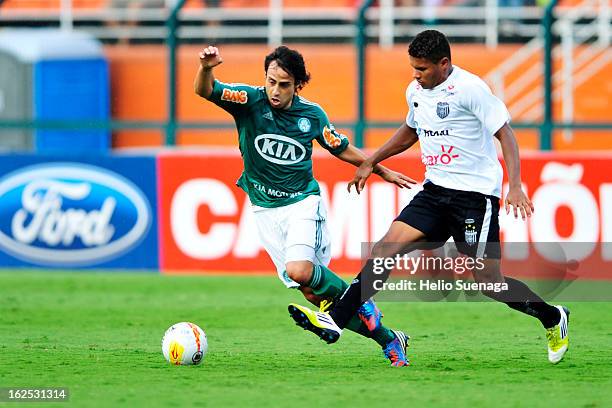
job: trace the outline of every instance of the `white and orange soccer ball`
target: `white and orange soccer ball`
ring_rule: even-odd
[[[174,365],[197,365],[201,363],[208,350],[208,346],[206,334],[198,325],[188,322],[182,322],[172,325],[165,333],[162,340],[162,351],[165,358],[168,362]]]

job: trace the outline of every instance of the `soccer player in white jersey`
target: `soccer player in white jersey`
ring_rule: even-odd
[[[518,148],[513,132],[509,125],[509,114],[505,106],[480,78],[452,64],[450,46],[444,34],[432,29],[419,33],[409,46],[410,63],[414,71],[414,79],[405,91],[409,110],[406,120],[390,139],[359,167],[349,189],[353,186],[359,194],[375,165],[387,158],[401,153],[419,141],[426,170],[423,188],[393,222],[385,236],[374,246],[370,258],[343,296],[328,313],[315,312],[296,304],[289,305],[290,314],[299,325],[314,332],[329,343],[337,341],[348,319],[362,303],[362,297],[368,299],[378,291],[373,286],[364,283],[374,281],[373,258],[393,257],[399,251],[423,241],[442,243],[453,237],[459,252],[473,258],[482,258],[485,268],[473,270],[475,282],[508,285],[505,291],[482,291],[486,296],[506,304],[511,308],[539,319],[546,330],[549,362],[559,363],[569,346],[568,335],[569,312],[566,307],[549,305],[523,283],[501,274],[498,214],[503,171],[496,152],[493,137],[499,140],[508,172],[509,190],[504,203],[507,214],[512,210],[516,219],[520,215],[524,221],[535,209],[522,189]],[[386,279],[390,275],[387,271],[375,279]]]
[[[222,108],[232,115],[236,123],[244,170],[237,183],[249,196],[261,241],[276,267],[279,277],[286,287],[299,289],[310,302],[324,309],[344,292],[349,285],[327,268],[331,258],[330,238],[326,223],[326,210],[321,199],[319,186],[313,175],[312,160],[313,140],[339,159],[359,167],[366,158],[365,154],[350,144],[345,136],[337,132],[320,106],[297,95],[310,79],[302,56],[298,51],[280,46],[267,55],[264,62],[265,87],[222,82],[215,79],[213,69],[223,61],[218,48],[209,46],[200,53],[200,63],[194,84],[195,92]],[[347,328],[376,341],[393,364],[405,364],[406,334],[390,329],[381,324],[382,314],[373,301],[369,300],[357,308],[347,322]],[[400,187],[410,187],[415,181],[401,174],[378,165],[374,171],[387,181]]]

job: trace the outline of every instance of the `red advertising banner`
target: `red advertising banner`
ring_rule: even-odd
[[[166,272],[208,272],[212,271],[273,272],[274,266],[261,246],[246,194],[234,184],[243,169],[238,152],[208,153],[164,153],[159,157],[160,233],[160,266]],[[523,155],[522,174],[525,187],[535,206],[534,216],[527,221],[517,220],[500,211],[501,238],[508,242],[528,242],[581,243],[573,247],[571,257],[580,262],[593,262],[593,257],[608,262],[612,261],[612,245],[597,245],[601,242],[612,242],[612,159],[603,154],[560,155],[552,154]],[[317,152],[314,159],[315,175],[319,182],[328,211],[328,225],[332,238],[332,255],[331,268],[339,272],[356,273],[359,269],[363,243],[376,241],[382,237],[395,217],[420,188],[409,190],[396,188],[374,175],[362,195],[347,192],[347,182],[352,179],[355,168],[326,153]],[[404,156],[386,161],[385,165],[419,180],[423,177],[424,167],[419,156]],[[511,251],[517,263],[544,255],[532,253],[538,246],[527,246],[527,251]],[[610,272],[594,265],[590,278],[611,278]]]

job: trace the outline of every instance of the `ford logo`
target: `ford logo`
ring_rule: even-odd
[[[284,165],[288,165],[300,162],[306,156],[306,151],[303,145],[297,141],[289,137],[275,134],[263,134],[257,136],[254,141],[256,150],[264,159],[273,163]]]
[[[151,223],[151,210],[145,196],[132,182],[113,172],[99,167],[74,163],[55,163],[27,167],[9,174],[0,180],[0,248],[17,258],[32,263],[56,266],[84,266],[110,260],[119,256],[137,245],[148,231]]]

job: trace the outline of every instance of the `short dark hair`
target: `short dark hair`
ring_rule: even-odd
[[[264,68],[266,73],[271,62],[276,61],[279,67],[294,77],[296,87],[300,88],[306,85],[310,79],[310,73],[306,71],[305,63],[302,55],[297,51],[284,46],[279,46],[265,58]]]
[[[410,56],[417,58],[423,58],[437,64],[442,58],[446,57],[451,61],[451,54],[450,45],[445,35],[439,31],[433,30],[425,30],[417,35],[410,44],[408,51]]]

